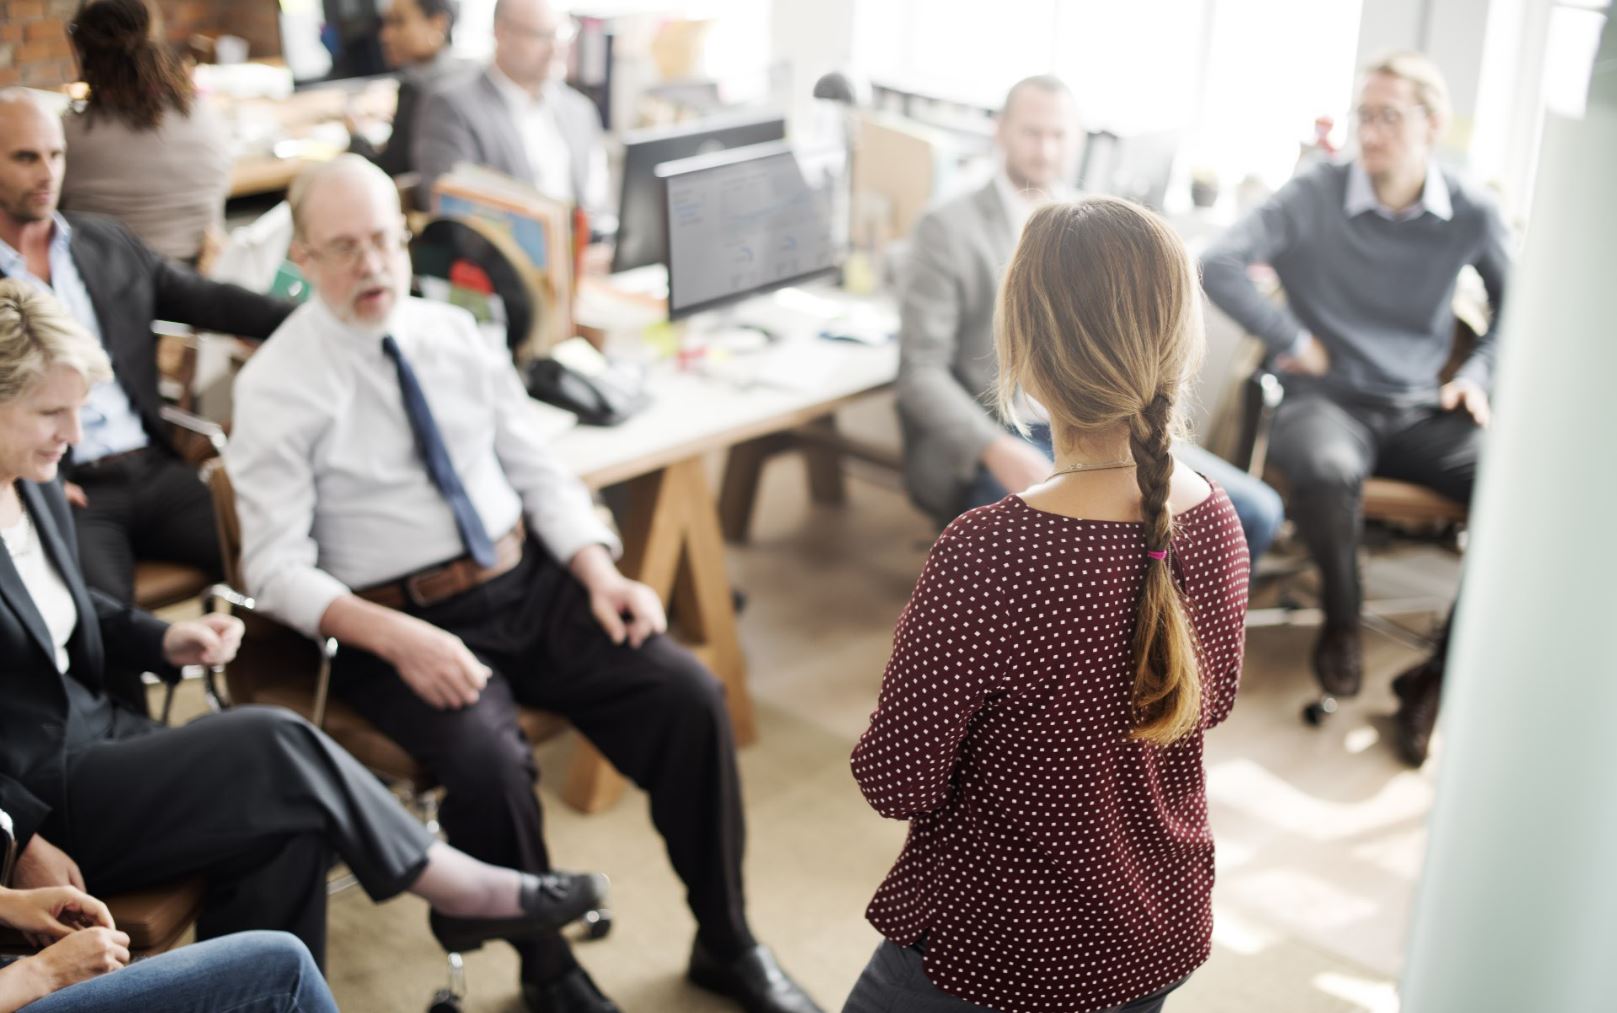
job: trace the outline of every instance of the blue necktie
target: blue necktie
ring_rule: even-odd
[[[394,338],[389,335],[382,337],[382,349],[395,363],[406,413],[418,447],[432,480],[449,504],[462,540],[473,559],[482,567],[492,567],[496,561],[495,548],[455,469],[418,379]]]

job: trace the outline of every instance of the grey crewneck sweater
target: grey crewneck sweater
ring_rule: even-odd
[[[1304,330],[1323,342],[1332,362],[1323,385],[1341,395],[1406,403],[1434,399],[1440,372],[1451,351],[1454,321],[1451,305],[1460,271],[1469,264],[1481,274],[1497,325],[1510,265],[1509,232],[1493,200],[1446,171],[1441,174],[1450,191],[1453,214],[1449,221],[1427,212],[1407,221],[1391,221],[1371,211],[1349,217],[1344,208],[1350,164],[1323,164],[1297,177],[1215,242],[1202,257],[1204,287],[1210,299],[1276,353],[1288,350]],[[1489,387],[1498,337],[1496,325],[1483,338],[1457,375]],[[1258,293],[1247,274],[1248,265],[1267,262],[1276,270],[1286,294],[1285,306]]]

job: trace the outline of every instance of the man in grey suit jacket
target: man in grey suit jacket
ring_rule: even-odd
[[[1048,427],[1034,427],[1031,440],[1025,440],[998,421],[984,400],[996,377],[993,324],[998,289],[1027,219],[1042,201],[1076,196],[1066,182],[1072,175],[1078,135],[1073,97],[1064,82],[1043,74],[1017,83],[1007,96],[995,133],[1002,164],[990,184],[932,209],[917,225],[901,306],[898,404],[904,435],[906,484],[916,504],[941,521],[1047,479],[1052,467]],[[1223,485],[1240,517],[1254,558],[1269,544],[1283,517],[1279,497],[1261,482],[1192,444],[1181,444],[1175,451],[1182,462]]]
[[[571,23],[560,18],[546,0],[497,0],[494,13],[494,58],[485,71],[444,86],[427,98],[416,121],[414,164],[421,177],[423,201],[429,197],[435,180],[463,161],[480,165],[530,183],[551,197],[581,205],[592,216],[608,210],[606,158],[599,115],[591,101],[556,78],[554,71],[571,36]]]

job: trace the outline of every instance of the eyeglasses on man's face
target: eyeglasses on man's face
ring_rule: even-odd
[[[1362,105],[1356,108],[1353,113],[1354,121],[1361,126],[1378,126],[1397,131],[1415,113],[1428,114],[1424,106],[1416,104],[1407,106],[1389,105],[1376,106]]]
[[[413,235],[407,230],[397,229],[378,230],[366,238],[340,237],[318,246],[309,246],[309,252],[315,257],[341,267],[357,267],[369,251],[383,258],[406,247]]]

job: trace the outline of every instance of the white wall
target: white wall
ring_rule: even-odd
[[[1533,218],[1507,307],[1497,390],[1498,411],[1480,476],[1464,592],[1446,684],[1438,788],[1402,990],[1404,1013],[1612,1009],[1609,963],[1617,941],[1617,767],[1610,754],[1612,716],[1617,710],[1617,666],[1610,630],[1617,597],[1606,569],[1617,556],[1617,530],[1604,519],[1617,497],[1617,474],[1605,449],[1617,442],[1617,419],[1610,411],[1610,377],[1617,374],[1617,346],[1609,338],[1617,294],[1610,283],[1617,247],[1617,190],[1611,186],[1611,166],[1617,163],[1617,84],[1581,123],[1555,117],[1546,130]],[[1606,29],[1607,58],[1617,62],[1617,29]]]

